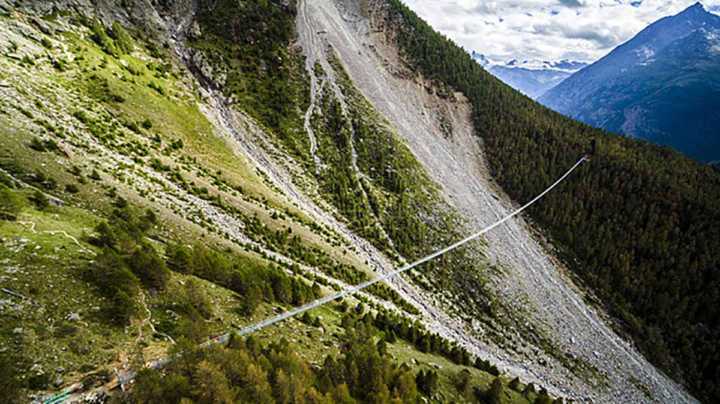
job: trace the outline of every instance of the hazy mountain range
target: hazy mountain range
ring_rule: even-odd
[[[588,65],[582,62],[567,60],[563,60],[555,62],[547,61],[520,61],[513,59],[504,63],[494,63],[485,56],[479,53],[473,51],[472,56],[476,61],[484,67],[491,73],[507,84],[533,99],[536,99],[552,88],[556,86],[574,73]]]

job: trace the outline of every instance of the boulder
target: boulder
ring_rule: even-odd
[[[33,16],[31,19],[32,23],[42,32],[47,35],[53,35],[55,34],[55,30],[45,21],[40,18]]]

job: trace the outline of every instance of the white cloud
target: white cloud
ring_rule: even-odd
[[[598,59],[639,32],[649,24],[665,16],[676,14],[696,2],[696,0],[402,0],[434,27],[468,50],[475,50],[496,61],[505,61],[511,59],[551,60],[568,59],[591,61]],[[704,0],[705,8],[716,12],[720,9],[720,0]]]

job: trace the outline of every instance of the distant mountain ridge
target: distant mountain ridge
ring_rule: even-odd
[[[507,84],[531,98],[536,99],[588,64],[583,62],[573,61],[567,59],[554,62],[550,61],[532,61],[528,60],[520,61],[513,59],[503,64],[497,64],[492,62],[484,55],[476,52],[472,52],[473,59],[484,67],[491,73]]]
[[[720,125],[720,51],[720,17],[705,10],[702,4],[697,3],[677,15],[663,18],[652,24],[633,38],[590,66],[576,73],[538,99],[541,103],[559,112],[594,126],[672,147],[696,159],[706,162],[720,159],[720,138],[716,130]]]

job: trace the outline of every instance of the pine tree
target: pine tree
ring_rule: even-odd
[[[504,390],[502,382],[498,376],[493,381],[489,390],[488,394],[489,404],[500,404],[504,402]]]
[[[199,363],[193,378],[193,383],[194,387],[193,392],[200,402],[223,404],[232,404],[235,400],[235,394],[222,370],[215,365],[205,361]]]

